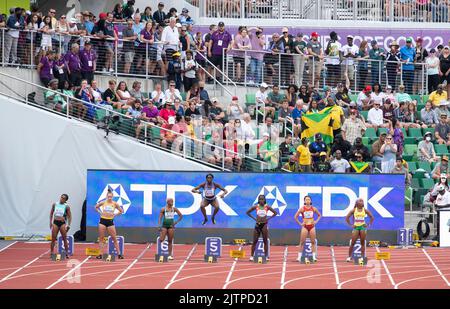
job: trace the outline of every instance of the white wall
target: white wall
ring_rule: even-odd
[[[59,199],[61,193],[68,193],[73,215],[72,233],[79,229],[81,217],[81,209],[86,193],[86,169],[170,170],[212,170],[202,165],[159,150],[142,145],[120,135],[110,134],[106,140],[103,132],[90,125],[58,116],[0,95],[0,206],[0,235],[28,235],[32,234],[49,235],[49,213],[51,204]]]

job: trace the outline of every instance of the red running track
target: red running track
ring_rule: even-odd
[[[405,249],[367,248],[369,264],[363,267],[344,262],[347,256],[348,247],[328,247],[322,246],[318,248],[318,264],[303,265],[297,262],[298,246],[272,246],[270,260],[267,264],[258,264],[248,261],[251,247],[247,246],[241,248],[247,254],[245,259],[237,260],[229,257],[229,250],[239,248],[238,246],[223,246],[223,256],[218,263],[207,263],[203,261],[204,245],[174,245],[174,260],[163,264],[154,261],[156,246],[152,244],[125,244],[125,259],[107,263],[84,255],[85,248],[97,246],[92,244],[75,243],[75,254],[72,259],[60,262],[54,262],[49,259],[49,243],[16,242],[0,251],[0,289],[11,288],[65,289],[76,288],[99,289],[126,289],[130,288],[145,289],[303,289],[353,289],[357,288],[372,289],[402,289],[429,288],[450,289],[450,248]],[[391,260],[379,261],[373,259],[377,250],[391,252]]]

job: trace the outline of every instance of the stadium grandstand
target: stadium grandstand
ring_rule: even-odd
[[[0,178],[9,190],[0,200],[13,206],[16,194],[30,217],[11,220],[0,227],[0,236],[48,235],[47,212],[32,209],[32,204],[49,204],[62,192],[69,191],[75,208],[73,225],[80,223],[79,240],[86,240],[86,212],[81,206],[94,208],[85,182],[91,169],[173,171],[215,172],[218,183],[223,174],[286,177],[335,177],[374,177],[393,174],[401,178],[403,227],[414,230],[414,239],[420,245],[439,241],[439,213],[442,207],[450,207],[450,47],[449,20],[450,0],[271,0],[97,1],[6,0],[0,7],[0,87],[2,142],[14,146],[4,152],[6,160],[0,164]],[[1,221],[16,213],[10,209],[0,211]],[[98,236],[88,220],[88,241]],[[133,229],[126,240],[143,240]],[[394,244],[396,235],[380,232],[377,237],[385,236]],[[297,235],[277,238],[298,243]],[[0,289],[7,279],[0,273]],[[448,205],[443,205],[442,195],[448,196]],[[189,233],[179,238],[188,243]],[[282,202],[276,193],[278,210]]]

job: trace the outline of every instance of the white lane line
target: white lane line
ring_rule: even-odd
[[[109,289],[121,279],[125,273],[131,269],[138,261],[144,254],[152,245],[153,244],[149,244],[138,256],[128,267],[113,280],[105,289]]]
[[[1,283],[7,280],[17,273],[19,272],[33,263],[49,252],[51,250],[47,250],[47,251],[43,253],[39,256],[34,259],[23,266],[17,269],[13,272],[1,279],[0,282]]]
[[[19,241],[14,241],[14,242],[1,249],[0,248],[0,252],[4,251],[5,250],[18,242]]]
[[[335,257],[334,248],[335,247],[331,246],[331,252],[333,264],[333,266],[335,277],[336,283],[339,289],[340,283],[338,272],[337,265]]]
[[[235,259],[229,272],[224,285],[222,288],[222,289],[226,289],[229,283],[233,272],[235,268],[236,264],[238,260],[238,258],[235,258]],[[240,252],[242,249],[242,245],[240,245],[239,250]]]
[[[422,250],[424,254],[425,254],[430,262],[436,270],[438,273],[446,283],[449,287],[450,285],[450,284],[446,277],[445,277],[441,271],[435,263],[431,257],[426,251],[423,247]]]
[[[384,259],[381,260],[381,261],[391,283],[394,287],[395,289],[396,287],[395,281],[394,281],[392,276],[386,264]],[[379,248],[377,247],[375,247],[377,252],[380,252]]]
[[[288,246],[286,246],[285,249],[284,254],[284,258],[282,272],[280,284],[281,284],[280,288],[284,286],[285,277],[286,273],[287,261],[288,250]]]
[[[197,246],[197,242],[193,247],[184,261],[180,266],[179,268],[170,281],[166,286],[165,289],[167,289],[173,284],[176,279],[176,278],[181,271],[184,267],[194,252]]]
[[[84,261],[77,265],[69,271],[56,281],[46,288],[46,289],[50,289],[59,283],[63,281],[66,277],[79,268],[92,257],[90,256],[88,256]]]

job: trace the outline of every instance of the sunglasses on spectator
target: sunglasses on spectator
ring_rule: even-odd
[[[65,16],[61,16],[61,19],[66,19],[66,17]]]
[[[52,14],[56,14],[56,11],[51,11],[48,13]]]
[[[168,85],[171,87],[175,87],[175,85],[173,84]]]
[[[385,138],[388,140],[392,140],[392,138]]]

